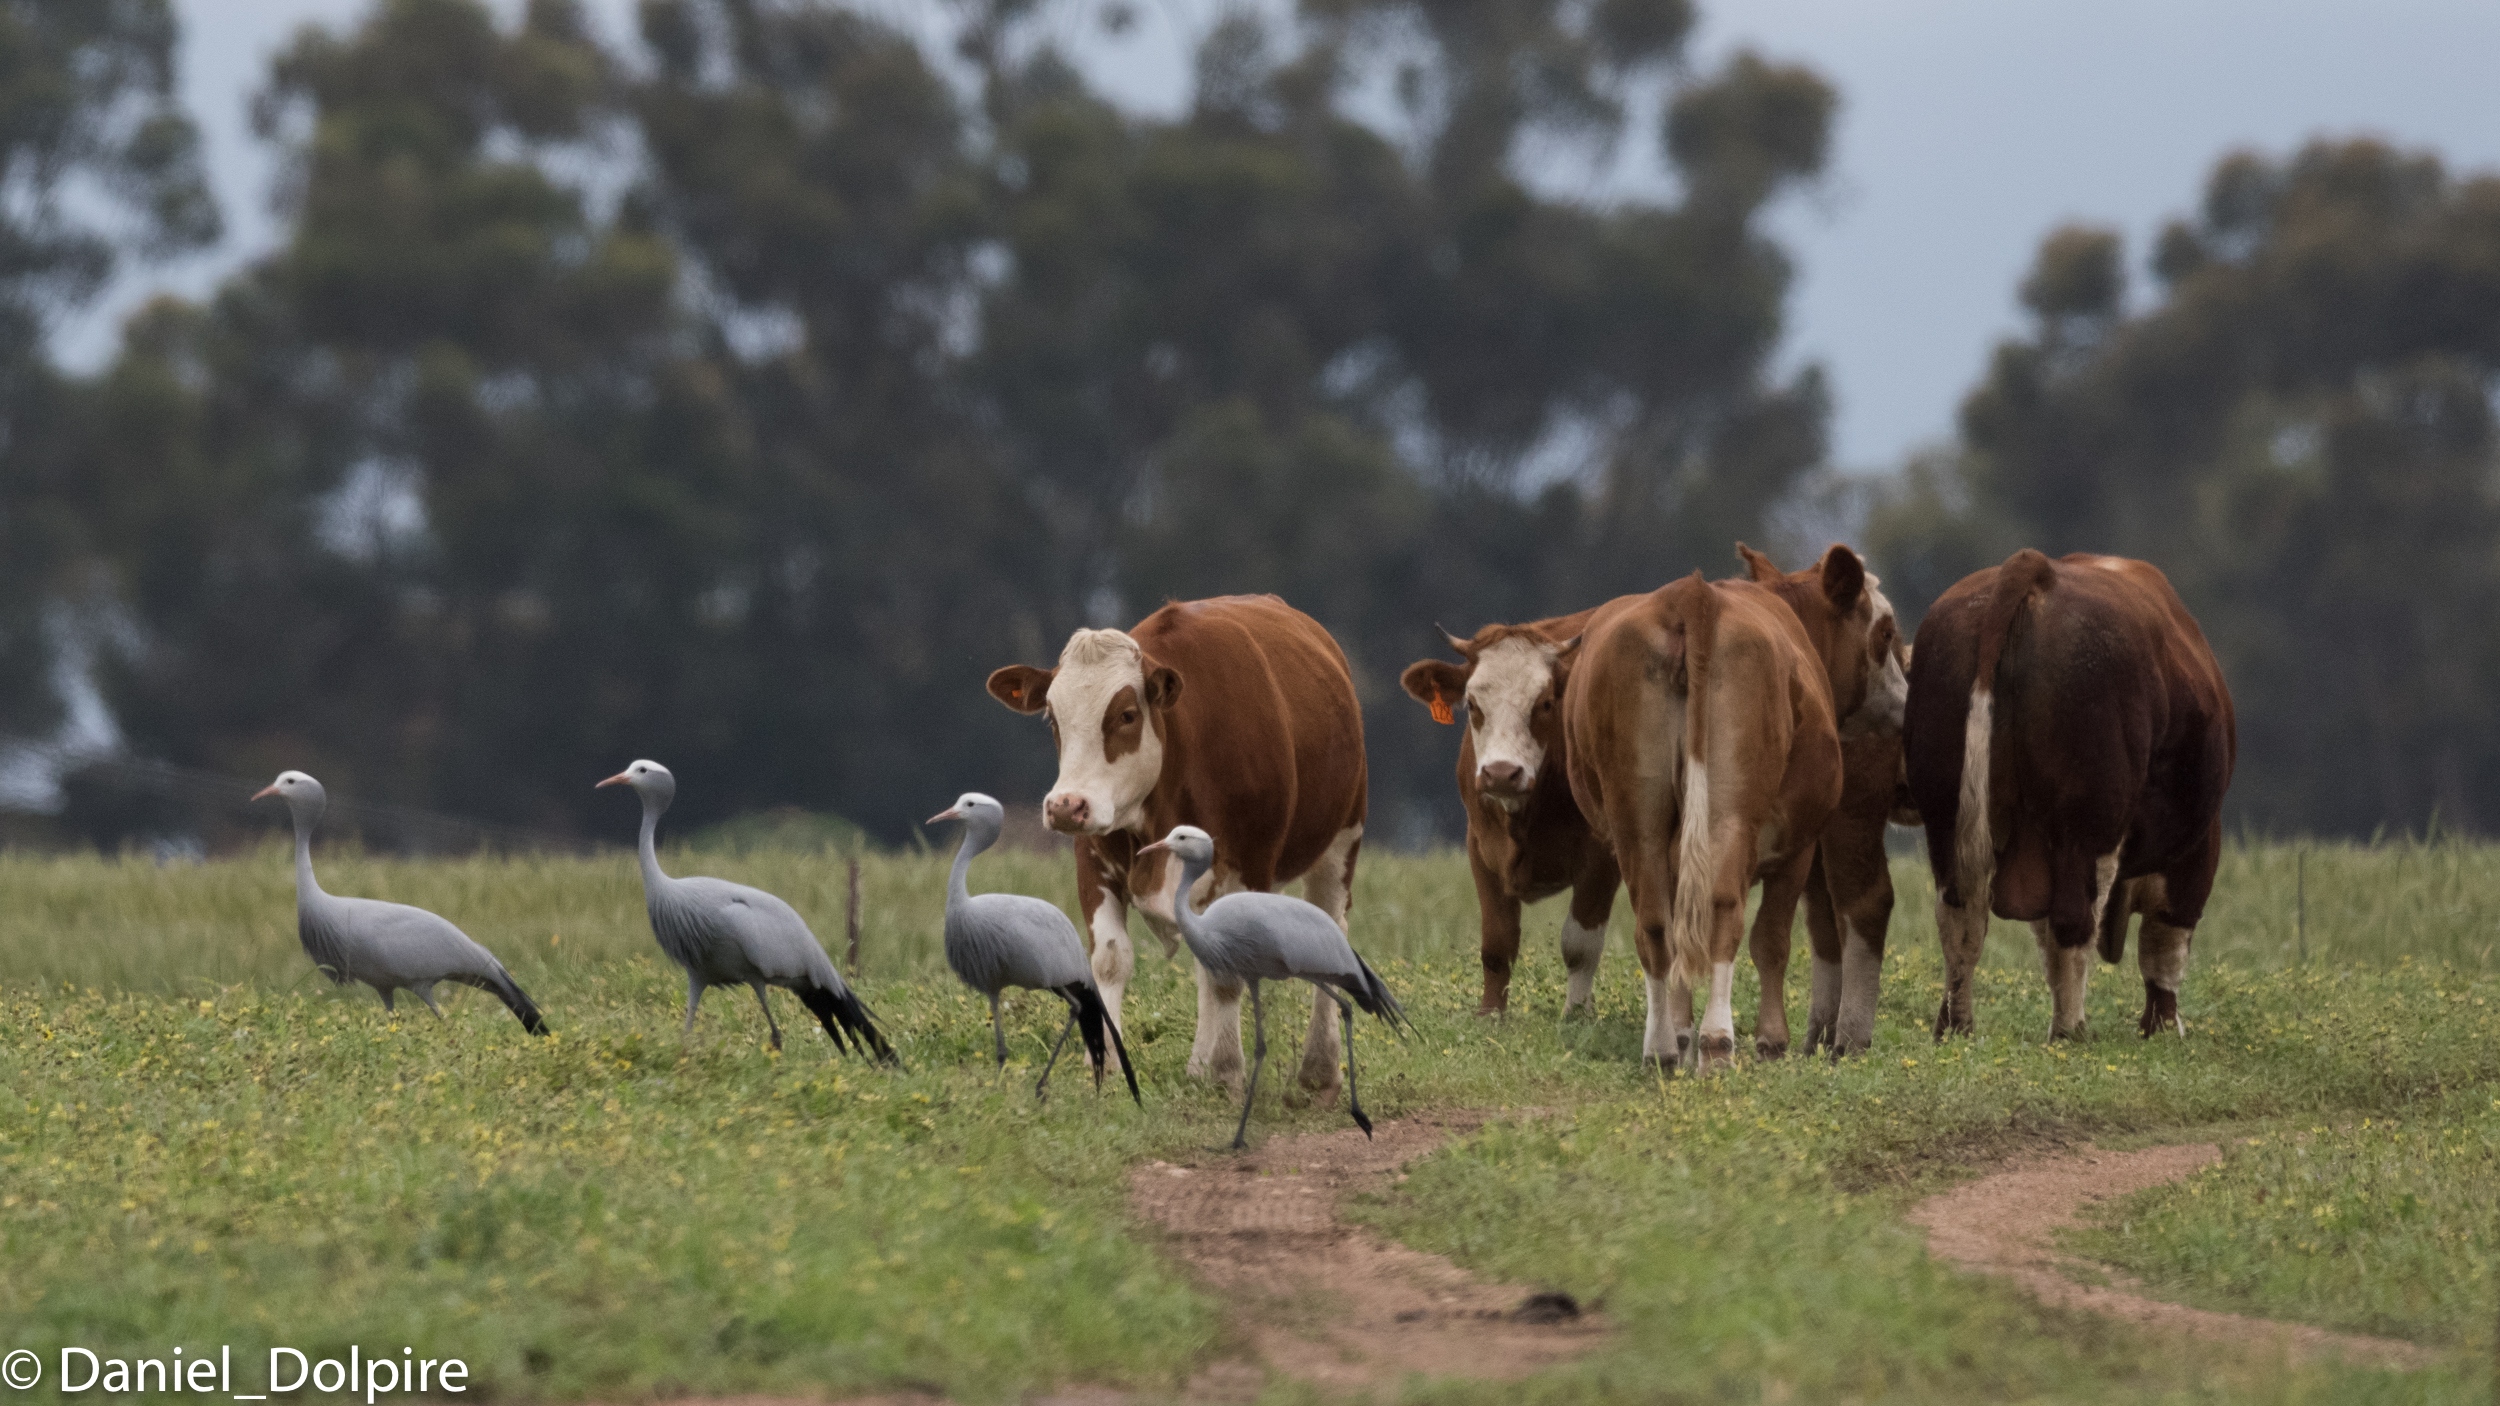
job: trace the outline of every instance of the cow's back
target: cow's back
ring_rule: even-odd
[[[1163,772],[1148,810],[1163,827],[1182,822],[1210,830],[1222,852],[1253,875],[1264,862],[1269,883],[1292,879],[1313,865],[1342,831],[1365,819],[1367,780],[1360,709],[1343,652],[1323,626],[1272,595],[1167,603],[1130,632],[1149,658],[1176,670],[1183,684],[1169,716]]]
[[[1998,912],[2021,920],[2044,916],[2050,905],[2050,851],[2061,843],[2097,853],[2119,851],[2121,878],[2163,871],[2210,836],[2229,777],[2234,743],[2230,698],[2201,630],[2157,567],[2127,559],[2078,554],[2054,561],[2020,553],[2015,560],[1965,577],[1932,607],[1917,636],[1904,737],[1912,797],[1930,826],[1931,855],[1940,883],[1951,889],[1959,860],[1952,843],[1963,803],[1968,717],[1991,632],[2000,634],[1990,681],[1995,723],[1988,743],[1988,834],[1999,856],[1993,886]]]

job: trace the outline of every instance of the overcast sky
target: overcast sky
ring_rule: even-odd
[[[2067,219],[2113,224],[2127,233],[2139,299],[2147,292],[2141,261],[2160,222],[2191,207],[2214,157],[2235,145],[2282,151],[2315,134],[2371,133],[2440,151],[2455,168],[2500,168],[2500,116],[2489,66],[2500,50],[2500,4],[2470,0],[1705,0],[1696,58],[1704,68],[1741,46],[1815,66],[1842,92],[1835,168],[1822,190],[1781,210],[1776,224],[1801,267],[1784,362],[1822,361],[1838,394],[1833,457],[1844,469],[1889,469],[1912,447],[1944,438],[1992,343],[2019,325],[2011,292],[2041,234]],[[273,163],[251,136],[245,106],[271,54],[303,22],[341,23],[365,9],[364,0],[176,0],[184,21],[183,85],[200,123],[230,234],[219,250],[176,267],[135,271],[95,310],[59,329],[60,351],[76,365],[93,365],[109,352],[121,316],[153,290],[197,294],[278,237],[266,204]],[[1122,41],[1104,43],[1071,5],[1066,28],[1105,87],[1138,107],[1170,111],[1186,91],[1188,36],[1218,13],[1225,0],[1154,0]],[[1599,192],[1636,194],[1659,188],[1652,141],[1630,142]],[[940,23],[938,0],[875,0],[870,7],[905,22]],[[631,0],[590,0],[592,10],[621,33]]]

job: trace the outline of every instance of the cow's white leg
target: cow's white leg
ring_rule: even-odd
[[[1843,916],[1844,953],[1839,976],[1839,1012],[1835,1047],[1840,1053],[1855,1054],[1870,1048],[1879,998],[1882,952],[1853,917]]]
[[[1643,1059],[1663,1064],[1680,1062],[1683,1046],[1681,1031],[1673,1016],[1675,1005],[1667,978],[1644,971],[1646,1017],[1643,1046]]]
[[[1566,967],[1568,981],[1565,1014],[1593,1011],[1593,990],[1604,948],[1606,935],[1603,923],[1593,929],[1583,928],[1567,910],[1561,928],[1560,951]]]
[[[1732,960],[1713,960],[1709,976],[1709,993],[1699,1032],[1705,1067],[1714,1067],[1731,1062],[1734,1043],[1732,1007],[1732,988],[1734,964]]]
[[[1340,1086],[1343,1051],[1340,1014],[1337,1006],[1323,990],[1314,988],[1310,1023],[1296,1084],[1322,1107],[1333,1101]],[[1304,898],[1327,913],[1351,939],[1349,921],[1351,878],[1364,829],[1359,824],[1342,829],[1301,881]]]
[[[2048,920],[2031,923],[2051,991],[2053,1008],[2050,1037],[2054,1039],[2081,1038],[2086,1035],[2086,996],[2094,951],[2090,945],[2067,948],[2057,944]]]
[[[1199,999],[1196,1029],[1187,1073],[1222,1085],[1237,1097],[1241,1095],[1246,1072],[1241,1029],[1241,1003],[1246,986],[1233,978],[1219,977],[1194,964]],[[1238,873],[1220,868],[1207,874],[1185,899],[1200,909],[1227,893],[1241,890]],[[1169,897],[1172,902],[1185,901],[1176,891]],[[1174,865],[1172,883],[1176,890],[1178,866]]]
[[[2148,911],[2141,924],[2138,939],[2139,969],[2146,987],[2146,1006],[2139,1023],[2140,1034],[2149,1037],[2167,1026],[2184,1038],[2187,1032],[2177,1003],[2192,938],[2192,930],[2160,922]]]
[[[1240,1026],[1240,1009],[1245,986],[1235,979],[1218,976],[1193,963],[1198,993],[1198,1009],[1195,1040],[1186,1071],[1192,1076],[1221,1084],[1237,1097],[1241,1095],[1245,1069]]]
[[[1095,978],[1112,1023],[1126,1032],[1122,1011],[1125,989],[1133,976],[1135,956],[1126,921],[1126,903],[1105,890],[1088,919],[1093,941],[1091,963]],[[1111,1059],[1119,1060],[1116,1051]]]

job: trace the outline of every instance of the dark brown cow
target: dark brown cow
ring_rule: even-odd
[[[1059,757],[1059,778],[1043,804],[1047,825],[1074,836],[1079,902],[1091,928],[1093,969],[1115,1023],[1135,964],[1125,918],[1133,902],[1171,954],[1179,946],[1173,918],[1179,869],[1161,851],[1139,858],[1138,850],[1185,823],[1214,836],[1217,863],[1190,899],[1200,907],[1226,892],[1269,889],[1299,878],[1306,897],[1344,925],[1366,810],[1367,778],[1359,708],[1343,653],[1321,625],[1271,595],[1167,603],[1130,631],[1080,629],[1071,636],[1054,670],[1010,665],[989,676],[988,691],[1018,712],[1048,714]],[[1238,1088],[1243,1077],[1239,983],[1214,980],[1199,970],[1200,1014],[1188,1072]],[[1340,1048],[1335,1006],[1317,992],[1300,1082],[1316,1094],[1334,1095]]]
[[[1909,786],[1925,824],[1948,980],[1935,1034],[1973,1029],[1971,979],[1993,914],[2032,924],[2053,994],[2052,1037],[2083,1033],[2090,952],[2096,936],[2112,963],[2123,953],[2128,916],[2145,913],[2138,956],[2147,997],[2139,1028],[2146,1037],[2167,1023],[2184,1033],[2176,999],[2194,929],[2210,893],[2221,847],[2220,809],[2234,762],[2235,736],[2231,697],[2201,630],[2158,568],[2125,558],[2076,554],[2055,561],[2029,548],[1958,583],[1935,604],[1918,631],[1906,740]]]
[[[1571,794],[1560,706],[1571,656],[1592,611],[1520,625],[1487,625],[1470,640],[1446,637],[1465,662],[1420,660],[1403,671],[1401,684],[1444,724],[1455,721],[1454,705],[1464,702],[1469,722],[1460,739],[1456,778],[1468,825],[1466,849],[1479,903],[1483,981],[1479,1014],[1503,1013],[1520,940],[1522,904],[1572,891],[1559,942],[1568,977],[1565,1013],[1593,1010],[1593,989],[1620,874],[1610,849],[1596,838]]]
[[[1755,581],[1705,582],[1698,573],[1645,596],[1619,598],[1595,610],[1570,675],[1564,706],[1569,770],[1575,796],[1598,836],[1611,844],[1631,891],[1649,1008],[1644,1057],[1724,1066],[1733,1056],[1732,977],[1747,891],[1758,878],[1766,884],[1752,946],[1763,990],[1755,1046],[1767,1058],[1788,1047],[1783,985],[1789,935],[1817,841],[1843,790],[1837,721],[1866,707],[1896,717],[1903,688],[1892,651],[1871,644],[1890,611],[1850,549],[1835,545],[1807,576],[1816,589],[1797,603]],[[1710,996],[1696,1042],[1691,1029],[1692,982],[1706,972]]]

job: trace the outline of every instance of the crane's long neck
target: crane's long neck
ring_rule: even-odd
[[[1191,892],[1213,863],[1211,857],[1205,861],[1180,860],[1180,877],[1173,901],[1174,918],[1192,952],[1202,961],[1207,961],[1213,938],[1204,929],[1200,918],[1190,899]]]
[[[311,833],[319,818],[318,810],[308,815],[289,807],[293,821],[296,881],[300,908],[325,895],[315,879],[310,850]]]
[[[656,853],[656,827],[667,803],[646,795],[642,798],[643,812],[638,845],[640,867],[647,897],[665,889],[672,881],[661,868]]]
[[[998,831],[982,826],[976,821],[966,823],[964,836],[953,863],[948,884],[948,903],[952,906],[969,902],[968,871],[973,859],[993,845],[998,837]]]

